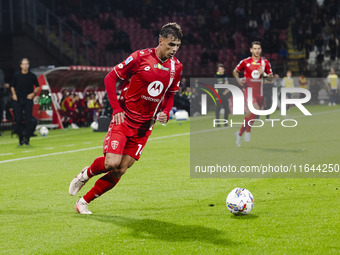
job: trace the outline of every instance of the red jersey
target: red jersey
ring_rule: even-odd
[[[167,92],[168,93],[173,93],[178,91],[183,65],[174,57],[173,57],[163,62],[157,57],[155,48],[149,48],[151,49],[138,50],[133,53],[124,61],[113,68],[119,78],[125,81],[128,81],[123,91],[119,100],[120,105],[125,113],[125,119],[127,125],[133,128],[149,128],[151,119],[156,116],[158,112],[162,111],[162,102]]]
[[[247,87],[252,87],[253,89],[253,95],[258,95],[263,96],[263,82],[262,75],[260,75],[259,70],[260,69],[268,75],[272,74],[272,71],[271,66],[268,60],[263,58],[260,58],[260,59],[256,61],[251,57],[239,61],[241,62],[236,66],[237,70],[241,72],[244,69],[245,85]]]

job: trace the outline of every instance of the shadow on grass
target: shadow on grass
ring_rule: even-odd
[[[124,227],[130,228],[132,231],[131,236],[141,239],[157,239],[172,242],[184,241],[195,242],[195,241],[202,242],[210,243],[216,245],[225,246],[236,245],[231,240],[223,238],[227,232],[220,231],[216,229],[206,227],[197,225],[181,225],[173,223],[151,219],[137,219],[119,216],[97,215],[91,215],[90,217],[86,217],[86,219],[96,220],[101,222],[113,224]]]
[[[232,219],[239,220],[251,220],[256,219],[260,216],[254,214],[242,215],[244,214],[234,215],[233,214],[229,217]]]

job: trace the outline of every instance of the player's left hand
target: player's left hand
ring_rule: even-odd
[[[166,124],[168,120],[168,117],[166,113],[162,112],[160,114],[159,112],[158,119],[162,124]]]

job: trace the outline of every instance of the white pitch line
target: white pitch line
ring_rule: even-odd
[[[4,154],[0,154],[0,156],[4,156],[13,155],[13,153],[2,153]]]
[[[95,147],[87,148],[75,150],[70,151],[58,152],[46,154],[39,155],[35,156],[31,156],[27,157],[13,159],[0,161],[0,165],[2,163],[5,163],[17,161],[28,159],[32,159],[44,157],[58,155],[71,153],[76,152],[85,151],[100,148],[103,146],[97,146]]]
[[[20,151],[23,153],[29,153],[33,151],[34,150],[28,150],[24,151]]]
[[[0,161],[0,164],[5,163],[18,161],[22,160],[39,158],[51,156],[60,155],[65,154],[78,152],[85,151],[102,148],[102,146],[94,146],[96,147],[92,147],[74,150],[69,151],[57,152],[53,153],[45,154],[34,156],[25,157],[12,159]],[[188,135],[191,133],[181,133],[183,134],[178,134],[166,136],[151,138],[148,140],[156,140],[166,138],[181,136]]]

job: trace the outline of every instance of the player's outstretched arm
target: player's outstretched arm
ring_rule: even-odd
[[[233,71],[233,75],[236,79],[239,85],[242,86],[244,85],[244,80],[239,78],[239,75],[240,73],[236,67]]]
[[[124,122],[125,115],[118,101],[116,93],[116,88],[120,80],[115,71],[116,70],[112,70],[111,72],[107,74],[104,80],[106,90],[110,104],[113,110],[113,121],[117,124]]]

